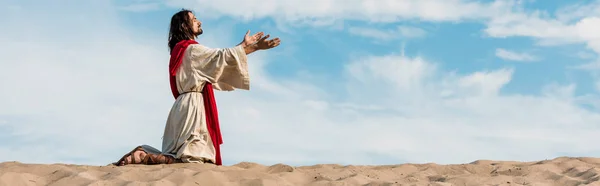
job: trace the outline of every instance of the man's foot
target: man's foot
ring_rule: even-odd
[[[128,153],[123,156],[120,160],[115,163],[115,165],[120,166],[122,166],[130,164],[140,164],[144,163],[144,160],[148,154],[145,152],[141,146],[139,146],[135,148],[135,149]]]
[[[180,160],[168,155],[158,154],[147,154],[143,160],[143,164],[149,165],[164,164],[181,163],[181,160]]]

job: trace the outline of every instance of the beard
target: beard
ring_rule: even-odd
[[[203,35],[201,34],[203,34],[203,29],[202,28],[198,28],[198,30],[195,34],[194,32],[195,36]]]

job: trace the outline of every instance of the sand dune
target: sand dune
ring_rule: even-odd
[[[123,167],[109,166],[96,166],[53,164],[49,165],[39,164],[25,164],[17,162],[6,162],[0,164],[0,185],[135,185],[246,185],[423,185],[441,186],[518,185],[532,185],[536,186],[553,185],[567,186],[594,185],[600,185],[599,169],[600,163],[600,158],[574,158],[562,157],[557,159],[534,162],[518,162],[481,160],[466,164],[447,165],[429,164],[410,164],[375,166],[347,166],[328,164],[309,166],[294,167],[282,164],[267,166],[245,162],[230,166],[223,166],[219,167],[208,164],[184,164],[148,166],[132,165]]]

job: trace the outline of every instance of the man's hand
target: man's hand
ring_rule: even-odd
[[[250,34],[250,30],[248,30],[244,37],[243,41],[240,44],[245,48],[254,44],[262,37],[263,37],[264,33],[263,32],[259,32],[251,36]]]
[[[280,44],[280,39],[278,38],[273,39],[269,40],[265,40],[270,37],[270,35],[266,35],[266,36],[259,39],[256,43],[256,48],[260,50],[264,50],[269,49],[276,47]]]

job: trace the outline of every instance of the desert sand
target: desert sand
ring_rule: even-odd
[[[282,164],[267,166],[253,163],[245,162],[230,166],[218,166],[206,164],[138,165],[131,165],[120,167],[111,165],[105,166],[97,166],[54,164],[27,164],[16,162],[5,162],[0,164],[0,185],[16,186],[21,185],[159,185],[163,186],[178,185],[316,185],[408,185],[456,186],[505,185],[531,185],[535,186],[554,185],[566,186],[585,185],[600,185],[599,174],[600,158],[581,158],[561,157],[556,159],[533,162],[518,162],[481,160],[466,164],[440,165],[431,163],[427,164],[406,164],[369,166],[324,164],[294,167]]]

